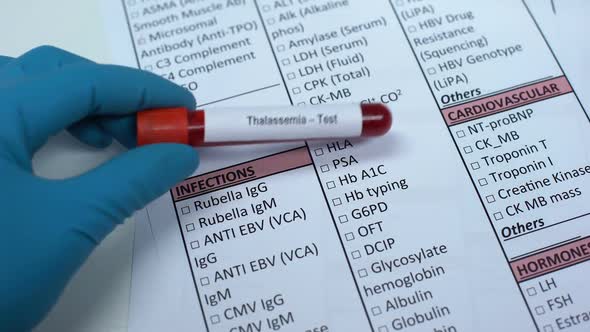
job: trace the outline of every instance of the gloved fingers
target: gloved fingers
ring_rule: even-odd
[[[15,60],[11,57],[5,56],[0,55],[0,67],[4,65],[13,60]]]
[[[173,186],[193,173],[198,165],[198,156],[196,150],[186,145],[174,144],[155,144],[130,150],[93,170],[76,178],[64,180],[65,192],[71,191],[74,198],[82,200],[75,203],[79,206],[86,207],[89,218],[83,218],[76,220],[78,229],[91,237],[97,242],[101,240],[119,223],[136,211],[163,194]],[[92,218],[92,213],[98,214],[97,218]]]
[[[41,75],[57,70],[69,64],[83,62],[92,63],[91,61],[77,55],[52,46],[41,46],[33,49],[16,58],[6,65],[0,68],[0,81],[9,83]]]
[[[115,139],[127,148],[131,148],[136,146],[136,118],[135,113],[131,115],[121,116],[112,116],[104,117],[100,119],[100,125],[104,132],[105,132]]]
[[[13,86],[14,91],[6,91],[6,98],[22,113],[31,145],[32,152],[39,148],[50,136],[71,125],[87,117],[118,116],[134,113],[140,109],[176,106],[195,107],[195,100],[191,93],[183,88],[152,73],[126,67],[88,63],[77,63],[63,68],[63,69],[28,82],[26,86]]]
[[[104,148],[108,146],[112,143],[112,136],[103,130],[99,123],[90,119],[84,119],[69,127],[68,130],[72,135],[82,142],[88,145],[92,146],[96,148]]]

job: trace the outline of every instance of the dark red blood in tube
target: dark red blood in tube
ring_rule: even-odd
[[[142,111],[137,113],[137,145],[142,145],[165,142],[187,144],[194,146],[220,145],[237,144],[260,143],[262,142],[240,141],[240,137],[228,137],[228,142],[205,142],[205,112],[201,110],[190,111],[185,108],[171,108],[167,109],[157,109]],[[379,136],[383,135],[389,131],[392,125],[392,115],[388,108],[382,104],[360,104],[362,115],[362,127],[361,136]],[[275,140],[264,142],[277,142],[284,141],[279,137]],[[313,139],[313,137],[303,137],[299,140]]]
[[[381,104],[361,104],[362,116],[362,129],[361,136],[365,137],[372,136],[381,136],[387,133],[390,129],[392,125],[392,116],[390,111],[385,105]]]

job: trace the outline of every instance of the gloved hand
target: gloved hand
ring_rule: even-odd
[[[0,331],[29,330],[41,320],[58,298],[68,281],[101,240],[126,218],[193,172],[199,162],[194,148],[175,144],[159,144],[133,149],[80,176],[63,180],[50,180],[33,175],[31,160],[35,152],[53,135],[66,128],[81,141],[96,147],[106,147],[114,138],[130,148],[135,143],[134,111],[149,108],[169,106],[195,107],[195,101],[188,91],[151,73],[113,65],[101,65],[58,49],[45,46],[33,50],[17,58],[0,57]]]

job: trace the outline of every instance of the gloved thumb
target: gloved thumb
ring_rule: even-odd
[[[198,156],[196,150],[189,146],[177,144],[155,144],[133,149],[113,159],[101,166],[81,176],[71,180],[71,190],[77,191],[76,198],[83,201],[76,203],[75,208],[82,207],[88,211],[82,211],[86,217],[76,225],[77,229],[98,243],[119,223],[136,211],[163,194],[173,186],[192,174],[198,165]]]

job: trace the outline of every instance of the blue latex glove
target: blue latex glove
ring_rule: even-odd
[[[106,147],[115,138],[130,148],[135,144],[134,111],[148,108],[168,106],[183,106],[194,109],[195,101],[189,92],[151,73],[112,65],[101,65],[52,47],[45,46],[33,50],[15,59],[0,56],[0,312],[0,331],[29,330],[37,324],[51,308],[69,280],[101,240],[126,218],[193,172],[197,166],[198,160],[195,150],[188,146],[173,144],[159,144],[133,149],[80,176],[63,180],[48,180],[33,175],[31,160],[35,152],[53,135],[66,128],[81,141],[96,147]]]

